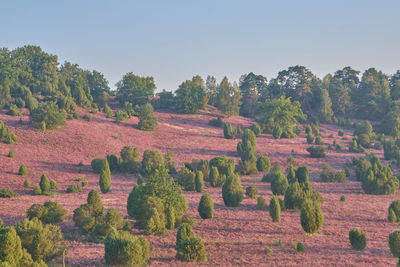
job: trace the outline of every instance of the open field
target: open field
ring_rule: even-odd
[[[203,265],[306,266],[363,266],[367,265],[384,266],[394,266],[398,260],[391,255],[388,244],[388,236],[399,225],[387,222],[387,209],[392,200],[399,199],[399,194],[378,196],[364,194],[353,173],[348,183],[318,183],[320,170],[327,163],[337,170],[342,169],[346,160],[363,155],[346,152],[353,131],[344,130],[347,141],[337,136],[338,127],[323,124],[323,138],[326,144],[332,144],[331,134],[347,148],[343,152],[328,151],[324,159],[313,159],[308,157],[306,138],[304,132],[296,139],[274,139],[269,135],[262,135],[257,138],[257,152],[270,158],[272,163],[280,163],[286,168],[286,158],[292,154],[296,160],[296,166],[303,164],[308,165],[313,188],[324,196],[324,202],[321,207],[325,218],[324,224],[318,234],[310,235],[303,231],[300,224],[299,212],[285,211],[281,213],[281,223],[273,223],[268,212],[256,209],[256,200],[245,198],[239,208],[224,207],[220,188],[212,188],[206,184],[205,191],[211,193],[215,206],[215,215],[213,219],[203,220],[198,216],[197,207],[202,193],[184,192],[189,204],[188,212],[198,221],[193,230],[205,243],[209,261]],[[25,217],[27,209],[34,203],[42,203],[47,200],[58,200],[68,211],[68,220],[60,224],[64,232],[68,248],[67,263],[72,266],[104,265],[104,252],[103,245],[83,241],[72,222],[72,211],[85,201],[90,189],[98,189],[98,175],[93,173],[90,165],[91,159],[113,153],[117,155],[124,145],[138,147],[141,153],[148,148],[155,148],[164,152],[175,151],[175,160],[179,166],[193,158],[210,159],[221,154],[239,160],[236,150],[238,139],[223,139],[223,129],[210,126],[207,122],[213,117],[207,113],[192,116],[156,112],[159,124],[155,132],[144,132],[135,128],[139,120],[135,116],[116,125],[102,113],[94,114],[92,123],[82,119],[67,120],[67,125],[57,130],[43,133],[30,127],[28,112],[23,115],[23,125],[18,125],[18,118],[5,115],[1,111],[0,118],[18,137],[19,141],[12,145],[0,144],[0,188],[8,188],[20,193],[19,197],[8,199],[0,199],[0,216],[8,226]],[[116,207],[126,216],[126,202],[129,193],[136,182],[135,175],[112,174],[111,193],[101,195],[105,207]],[[174,260],[176,230],[171,230],[166,237],[148,237],[154,248],[150,265],[186,265]],[[57,181],[59,188],[54,196],[32,196],[33,185],[38,184],[42,173]],[[366,250],[360,252],[351,249],[348,239],[348,231],[355,226],[365,231],[368,241]],[[254,184],[268,203],[272,194],[269,183],[261,183],[262,173],[242,177],[243,188]],[[78,176],[85,176],[90,184],[80,193],[68,194],[64,191]],[[237,116],[226,119],[233,124],[250,125],[252,120]],[[305,245],[305,253],[298,253],[290,246],[300,241]],[[28,175],[23,177],[17,175],[18,169],[23,162],[28,168]],[[263,252],[266,245],[272,248],[274,253],[267,255]],[[26,177],[32,184],[28,189],[22,185]],[[384,151],[370,149],[382,159]],[[10,150],[14,150],[15,158],[6,157]],[[272,245],[279,239],[283,242],[281,247]],[[347,202],[339,201],[341,194],[346,196]],[[133,233],[141,234],[140,230],[132,229]],[[80,109],[81,117],[85,112]],[[82,161],[84,166],[77,165]]]

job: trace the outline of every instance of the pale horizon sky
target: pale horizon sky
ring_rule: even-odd
[[[270,80],[280,71],[294,65],[304,65],[320,78],[348,65],[361,72],[370,67],[374,67],[389,75],[400,69],[400,36],[398,28],[400,24],[400,0],[350,0],[320,1],[315,0],[251,1],[222,0],[214,1],[164,1],[160,0],[136,1],[40,1],[26,1],[1,1],[0,47],[14,48],[29,44],[41,46],[44,51],[58,56],[60,64],[66,60],[78,64],[83,68],[102,72],[109,81],[112,89],[127,71],[146,76],[153,76],[158,90],[176,90],[180,83],[198,74],[205,79],[207,75],[214,75],[219,82],[225,75],[232,81],[237,81],[241,75],[251,72],[264,75]]]

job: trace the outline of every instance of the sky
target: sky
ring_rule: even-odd
[[[46,52],[57,55],[60,63],[67,61],[79,64],[82,68],[102,72],[110,83],[111,89],[128,71],[143,76],[153,76],[158,90],[176,90],[181,83],[195,75],[200,75],[205,79],[207,75],[214,75],[219,82],[225,75],[232,81],[238,81],[241,75],[251,72],[264,75],[270,80],[280,71],[294,65],[304,65],[319,77],[347,66],[363,71],[370,67],[374,67],[389,75],[400,69],[400,0],[282,0],[278,1],[234,0],[180,0],[105,1],[99,0],[56,1],[28,0],[0,1],[0,47],[14,48],[26,45],[39,45]]]

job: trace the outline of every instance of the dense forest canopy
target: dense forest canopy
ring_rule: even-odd
[[[60,64],[57,56],[45,52],[38,46],[29,45],[12,50],[0,48],[0,102],[4,108],[14,109],[16,115],[14,103],[20,108],[25,107],[31,110],[37,107],[40,102],[51,101],[56,102],[60,108],[70,112],[67,108],[76,105],[90,109],[103,107],[114,94],[121,107],[141,105],[150,102],[156,108],[175,108],[178,113],[196,113],[208,104],[216,107],[227,115],[242,115],[247,117],[262,118],[267,112],[264,108],[270,106],[272,100],[284,97],[300,104],[302,112],[324,123],[336,123],[338,119],[351,118],[375,120],[381,122],[379,130],[390,135],[397,135],[400,128],[399,102],[400,96],[400,70],[390,76],[374,68],[369,68],[362,73],[349,67],[345,67],[320,79],[307,68],[303,66],[293,66],[279,72],[277,76],[268,80],[266,76],[251,73],[240,76],[239,83],[229,81],[225,76],[219,83],[214,76],[208,76],[205,81],[198,75],[184,82],[173,92],[164,91],[157,94],[159,98],[154,98],[156,87],[153,77],[141,77],[130,72],[124,75],[116,85],[116,91],[111,90],[108,81],[101,72],[82,69],[79,65],[68,62]]]

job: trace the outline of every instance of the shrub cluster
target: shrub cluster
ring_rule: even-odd
[[[316,145],[314,146],[309,147],[305,150],[310,153],[310,157],[315,158],[320,158],[325,157],[325,150],[323,146],[321,145]]]
[[[378,157],[371,153],[368,153],[365,158],[361,158],[358,162],[355,168],[357,179],[361,180],[362,186],[365,193],[370,194],[377,194],[375,195],[385,194],[387,195],[396,193],[399,186],[399,180],[393,175],[392,170],[390,166],[383,166],[380,161]]]
[[[242,136],[242,140],[238,142],[237,147],[237,151],[241,159],[239,163],[239,168],[242,174],[255,174],[258,172],[257,167],[257,156],[255,151],[256,147],[256,135],[249,129],[245,129],[243,134]]]
[[[185,191],[196,191],[196,176],[195,172],[192,171],[184,166],[181,169],[179,172],[177,181],[183,187]]]
[[[234,134],[231,123],[227,122],[225,123],[224,124],[224,138],[227,139],[232,139],[234,138]]]
[[[65,125],[66,117],[66,113],[64,109],[60,109],[55,102],[44,102],[39,104],[39,106],[31,111],[30,116],[31,121],[36,128],[43,128],[42,124],[45,125],[45,129],[49,130],[56,129],[58,126]]]
[[[17,136],[13,133],[10,132],[9,128],[5,125],[3,121],[0,120],[0,142],[3,142],[7,144],[12,144],[18,141],[18,140]]]
[[[206,252],[204,244],[201,238],[195,237],[192,227],[188,224],[184,223],[179,228],[177,233],[176,242],[176,248],[177,252],[176,257],[179,260],[187,262],[206,262],[207,260]]]
[[[229,174],[234,172],[235,167],[235,163],[234,159],[228,158],[224,156],[220,156],[214,158],[209,161],[209,168],[210,172],[209,177],[210,185],[213,187],[218,187],[223,185],[226,179],[226,178]]]
[[[37,185],[34,187],[33,194],[36,195],[44,195],[48,196],[53,194],[54,193],[50,191],[58,188],[57,183],[53,180],[49,181],[49,180],[45,174],[42,174],[41,179],[39,185]]]
[[[209,125],[216,127],[222,127],[224,124],[220,116],[218,116],[217,119],[212,119],[209,121]]]
[[[246,189],[246,196],[252,199],[256,199],[258,192],[257,188],[253,185],[249,186]]]
[[[258,156],[256,164],[258,171],[263,172],[269,172],[271,167],[271,163],[269,158],[266,156],[261,156],[263,155],[259,156]]]
[[[243,192],[241,180],[240,176],[237,174],[233,172],[229,173],[222,188],[222,195],[225,205],[231,207],[236,207],[240,205],[240,204],[243,199]]]
[[[347,176],[345,172],[346,171],[339,171],[335,172],[330,165],[327,164],[323,166],[322,171],[320,175],[320,180],[323,182],[335,182],[340,183],[347,182]]]
[[[55,223],[62,222],[66,219],[67,214],[67,210],[63,208],[63,206],[56,201],[46,201],[43,205],[39,204],[34,204],[28,209],[27,213],[27,217],[31,220],[34,218],[38,218],[41,221],[46,224],[51,224]]]
[[[287,209],[291,209],[300,210],[304,203],[308,201],[314,201],[320,203],[323,201],[321,194],[318,192],[313,190],[309,181],[300,184],[296,182],[289,185],[285,193],[284,200],[285,208]]]
[[[13,191],[13,190],[1,188],[0,191],[0,198],[8,198],[15,197],[19,196],[19,194]]]
[[[158,124],[157,119],[154,114],[154,110],[152,104],[148,103],[144,105],[140,107],[139,106],[138,113],[139,120],[138,127],[139,129],[145,131],[152,131],[156,129],[157,125]]]

